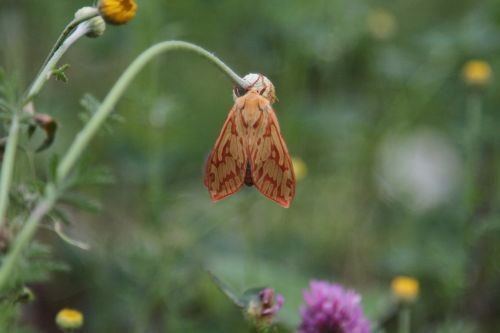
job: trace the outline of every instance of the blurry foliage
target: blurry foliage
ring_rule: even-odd
[[[73,221],[67,232],[92,244],[91,251],[80,251],[48,233],[39,233],[44,242],[53,245],[57,260],[66,262],[72,270],[56,274],[49,282],[33,284],[37,300],[25,310],[24,318],[44,332],[56,332],[52,319],[62,306],[80,307],[86,317],[85,332],[238,332],[250,330],[235,307],[212,284],[202,268],[208,267],[221,278],[242,290],[265,284],[286,297],[280,317],[288,331],[297,327],[303,290],[312,278],[333,280],[359,289],[367,316],[377,320],[390,303],[389,284],[394,275],[410,275],[419,279],[422,293],[412,313],[413,332],[495,332],[499,330],[500,256],[500,183],[499,80],[495,76],[500,65],[500,11],[496,1],[377,1],[320,0],[306,1],[153,1],[140,1],[137,18],[122,29],[108,29],[102,39],[79,43],[65,59],[68,84],[53,80],[37,101],[37,110],[59,120],[60,130],[52,148],[38,155],[19,155],[14,184],[33,181],[29,190],[16,187],[12,195],[38,192],[37,180],[50,178],[51,157],[63,151],[80,127],[81,96],[88,115],[128,63],[144,48],[161,39],[181,39],[193,41],[216,53],[240,74],[262,71],[275,83],[279,100],[275,107],[291,154],[301,158],[309,169],[306,177],[299,183],[296,198],[288,211],[266,200],[253,189],[247,189],[219,203],[212,204],[201,181],[205,159],[232,104],[230,82],[202,60],[186,55],[171,54],[146,68],[116,108],[124,122],[112,123],[113,133],[101,135],[93,143],[80,171],[91,165],[106,165],[116,181],[105,186],[74,180],[74,193],[66,201],[82,208],[102,208],[93,214],[62,204],[53,214],[57,220]],[[477,140],[472,191],[464,180],[441,203],[426,210],[416,209],[405,196],[388,197],[379,185],[385,183],[377,168],[381,145],[387,137],[413,136],[428,128],[445,138],[456,152],[462,179],[469,175],[466,133],[466,102],[473,93],[481,98],[482,128]],[[26,82],[36,71],[55,37],[75,10],[88,1],[1,0],[0,11],[0,64],[7,69],[10,81]],[[472,91],[461,82],[461,66],[471,58],[486,59],[494,70],[491,85],[481,91]],[[24,259],[42,256],[32,274],[37,282],[53,267],[45,267],[46,249],[36,255],[36,243]],[[391,33],[380,39],[380,30],[373,31],[373,11]],[[6,108],[15,90],[1,86],[0,108]],[[3,303],[0,316],[17,309]],[[2,326],[1,332],[22,332]],[[392,17],[392,27],[383,18]],[[25,143],[35,150],[36,143]]]

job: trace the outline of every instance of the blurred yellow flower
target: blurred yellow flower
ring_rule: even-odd
[[[492,75],[492,71],[490,65],[486,61],[475,59],[476,60],[471,60],[466,63],[463,67],[462,73],[465,81],[468,85],[475,86],[483,86],[489,83]]]
[[[66,308],[59,311],[57,315],[55,320],[58,326],[63,330],[74,330],[80,328],[83,324],[84,319],[83,315],[80,311]]]
[[[98,6],[101,15],[108,23],[117,25],[126,23],[133,19],[136,13],[137,9],[137,5],[135,0],[100,0]]]
[[[396,31],[397,27],[397,23],[395,18],[393,14],[389,11],[385,9],[381,8],[377,8],[370,11],[367,17],[367,24],[368,30],[373,37],[377,39],[384,40],[388,39],[394,35]]]
[[[307,174],[307,166],[303,160],[301,158],[297,157],[293,157],[292,160],[293,167],[295,174],[296,180],[299,181],[303,179],[304,179]]]
[[[418,297],[419,291],[419,282],[414,278],[406,276],[397,276],[392,280],[391,285],[391,289],[393,294],[398,300],[406,302],[412,302]]]

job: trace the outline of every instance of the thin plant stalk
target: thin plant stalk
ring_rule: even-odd
[[[59,49],[70,33],[83,22],[95,17],[99,15],[99,12],[97,8],[93,8],[93,11],[90,11],[84,15],[78,18],[73,19],[65,28],[61,33],[56,42],[53,46],[45,60],[42,65],[41,72],[45,66],[48,62],[53,56],[55,52]],[[27,94],[28,97],[31,94]]]
[[[2,165],[0,180],[0,230],[6,223],[6,216],[9,199],[9,194],[13,173],[17,147],[20,129],[21,107],[14,112],[10,126],[9,134],[7,138],[7,145],[4,159]],[[82,22],[77,28],[59,47],[52,55],[35,79],[29,90],[25,99],[21,105],[26,105],[32,98],[38,94],[44,85],[50,78],[52,72],[55,66],[70,46],[89,31],[88,25]]]
[[[0,178],[0,228],[1,230],[6,223],[6,215],[9,199],[9,191],[12,179],[19,134],[20,122],[19,115],[17,112],[12,116],[4,158],[2,162],[2,166]]]
[[[50,78],[54,69],[58,62],[61,58],[72,45],[79,39],[87,34],[90,30],[86,22],[83,22],[67,37],[57,50],[53,53],[51,58],[47,62],[42,70],[35,80],[30,89],[27,95],[25,102],[29,102],[32,98],[38,94],[44,85]]]
[[[398,333],[410,333],[410,329],[411,319],[410,321],[411,315],[411,311],[409,306],[408,305],[404,305],[400,310],[398,316]]]
[[[223,62],[211,53],[196,45],[181,41],[166,41],[154,45],[142,53],[133,61],[116,82],[90,120],[78,134],[59,164],[56,173],[56,184],[47,184],[44,195],[30,215],[28,220],[20,232],[13,245],[13,249],[8,254],[0,268],[0,291],[5,287],[19,257],[34,235],[39,223],[45,215],[49,213],[55,204],[66,179],[92,138],[93,138],[113,109],[118,101],[132,81],[144,66],[157,56],[164,53],[177,50],[191,52],[205,58],[211,62],[237,84],[243,88],[248,88],[248,84]]]

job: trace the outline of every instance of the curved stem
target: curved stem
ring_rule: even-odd
[[[30,88],[23,105],[29,102],[32,98],[36,96],[42,88],[45,82],[49,80],[53,70],[56,65],[61,58],[72,45],[80,38],[89,32],[89,26],[84,22],[79,25],[73,32],[57,49],[52,55],[50,59],[46,63],[35,80]]]
[[[123,94],[133,79],[147,63],[160,54],[170,51],[177,50],[193,52],[205,58],[213,63],[237,84],[243,88],[248,88],[248,84],[223,62],[211,53],[196,45],[187,42],[179,41],[165,41],[152,46],[137,57],[129,66],[117,81],[108,94],[96,112],[84,128],[76,137],[73,143],[66,154],[62,159],[57,169],[57,184],[60,184],[68,174],[86,147],[113,109],[119,99]]]
[[[93,12],[90,12],[85,15],[78,18],[73,19],[65,28],[60,35],[50,51],[47,57],[43,63],[42,68],[46,67],[45,66],[62,44],[66,38],[71,32],[76,27],[81,23],[99,15],[99,11],[95,7]]]
[[[95,113],[87,124],[77,136],[58,166],[56,177],[56,184],[47,184],[45,194],[30,215],[28,220],[19,234],[14,243],[12,251],[8,254],[0,268],[0,290],[2,290],[6,285],[16,262],[24,249],[35,234],[38,224],[42,219],[52,208],[55,204],[59,194],[60,187],[92,138],[103,124],[107,117],[112,111],[117,102],[133,79],[146,64],[159,54],[170,51],[176,50],[189,51],[199,55],[210,61],[214,64],[237,84],[246,89],[249,85],[242,79],[224,63],[212,54],[199,46],[190,43],[179,41],[166,41],[152,46],[137,57],[129,66],[117,81]]]

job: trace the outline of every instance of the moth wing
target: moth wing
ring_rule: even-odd
[[[296,181],[292,163],[286,144],[281,134],[279,124],[276,116],[269,102],[264,98],[259,99],[259,107],[262,111],[262,120],[255,133],[255,137],[251,142],[249,157],[252,173],[252,178],[255,186],[262,194],[286,208],[288,208],[295,194]]]
[[[205,169],[204,184],[208,188],[211,199],[215,202],[238,191],[243,185],[245,176],[247,160],[247,155],[244,147],[242,122],[241,115],[237,108],[237,104],[235,104],[229,113],[227,118],[213,148],[208,158]]]

